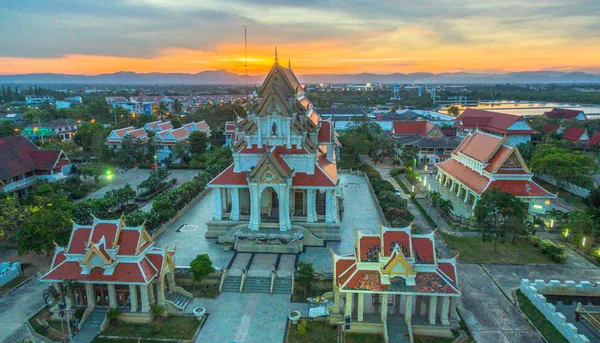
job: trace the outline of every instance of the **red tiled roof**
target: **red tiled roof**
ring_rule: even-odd
[[[542,131],[545,133],[550,133],[555,131],[559,129],[560,126],[558,124],[548,123],[547,123],[543,126]]]
[[[108,249],[112,248],[117,234],[118,226],[112,223],[97,223],[93,228],[91,236],[91,242],[98,243],[103,236],[105,237],[105,242]]]
[[[141,269],[141,271],[146,281],[150,280],[153,276],[158,275],[157,270],[159,268],[154,268],[154,267],[150,261],[146,258],[145,258],[141,260],[140,259],[139,265]]]
[[[333,183],[337,184],[338,181],[337,170],[336,164],[331,162],[324,156],[320,155],[317,160],[319,168],[330,178]]]
[[[456,270],[453,264],[449,263],[438,263],[438,268],[456,284]]]
[[[416,263],[435,263],[434,248],[434,244],[432,240],[428,238],[412,237],[413,248],[415,256]]]
[[[318,167],[315,167],[313,176],[302,172],[296,172],[292,180],[292,185],[297,187],[310,186],[332,187],[337,184],[331,180],[326,174],[325,172]],[[337,183],[337,174],[335,177]]]
[[[129,126],[129,127],[113,130],[113,131],[119,138],[123,138],[126,132],[128,132],[135,129],[133,126]]]
[[[236,128],[235,122],[231,121],[227,121],[225,126],[225,130],[224,133],[234,133]]]
[[[345,270],[347,271],[340,273],[340,274],[339,278],[338,276],[339,284],[342,285],[347,282],[346,281],[351,278],[353,274],[357,269],[357,267],[355,263],[349,268]]]
[[[163,260],[164,258],[162,254],[154,254],[148,253],[146,256],[147,258],[155,268],[158,271],[159,275],[160,275],[163,263]]]
[[[565,129],[563,138],[567,140],[574,141],[579,141],[582,137],[582,135],[587,131],[583,128],[571,127],[569,128]]]
[[[66,256],[65,256],[63,251],[59,251],[54,257],[53,262],[51,266],[51,269],[54,268],[64,261],[66,260]]]
[[[543,114],[546,118],[555,119],[571,119],[575,118],[578,114],[582,112],[581,110],[574,110],[566,109],[554,108],[550,111],[544,112],[544,114]]]
[[[590,145],[596,145],[600,143],[600,131],[598,131],[594,133],[589,142]]]
[[[139,240],[140,232],[136,230],[122,230],[119,235],[118,243],[119,247],[118,254],[121,255],[135,255]]]
[[[173,124],[172,126],[171,122],[165,122],[157,125],[160,131],[169,130],[173,128]]]
[[[470,189],[475,192],[479,194],[483,193],[486,187],[489,182],[488,178],[482,175],[463,165],[457,161],[453,159],[448,159],[437,164],[437,167],[443,170],[447,173],[451,175]]]
[[[520,197],[545,197],[554,198],[555,196],[545,190],[535,182],[527,180],[497,180],[490,183],[488,189],[497,188],[509,193],[515,196]]]
[[[367,236],[362,236],[359,241],[359,253],[360,251],[359,261],[363,262],[368,261],[367,255],[370,249],[376,250],[377,252],[381,251],[381,243],[379,237]]]
[[[426,137],[436,126],[436,125],[427,121],[395,121],[393,124],[393,133],[396,135],[413,134],[417,134]]]
[[[181,127],[181,128],[170,130],[169,132],[174,138],[178,140],[187,138],[189,134],[184,127]]]
[[[234,166],[233,164],[230,166],[210,182],[209,185],[247,185],[248,183],[246,175],[246,172],[234,173]]]
[[[72,238],[67,253],[72,254],[84,254],[86,249],[90,234],[92,228],[79,228],[73,232]]]
[[[318,142],[331,142],[331,123],[327,121],[321,121],[321,126],[319,130],[318,137]]]
[[[452,129],[441,129],[442,133],[447,137],[456,137],[456,130]]]
[[[534,129],[527,130],[508,130],[509,127],[518,121],[522,121],[522,117],[503,113],[467,108],[456,120],[456,121],[460,127],[467,128],[478,128],[502,134],[532,134],[537,133]]]
[[[147,134],[145,130],[141,128],[139,129],[132,130],[127,132],[127,136],[128,135],[138,138],[143,138],[147,137]]]
[[[335,280],[339,280],[338,279],[342,273],[343,273],[347,270],[353,265],[355,264],[355,262],[354,258],[350,259],[339,259],[336,263],[335,267],[336,271]]]
[[[494,155],[489,161],[487,166],[486,166],[484,170],[485,170],[492,173],[494,172],[501,167],[504,161],[510,154],[512,150],[511,148],[504,146],[502,146]]]
[[[36,170],[46,170],[53,169],[61,153],[61,150],[40,150],[32,143],[24,137],[19,135],[0,138],[0,180],[6,180]]]
[[[496,136],[485,134],[480,132],[476,132],[465,139],[459,146],[456,151],[464,154],[478,161],[482,162],[486,162],[492,155],[497,148],[502,142],[502,138]]]
[[[279,153],[275,152],[271,153],[277,162],[281,167],[286,174],[288,174],[291,170],[291,168],[289,166],[283,159],[280,155]]]
[[[405,249],[406,249],[403,253],[405,257],[411,257],[412,253],[410,249],[410,238],[407,232],[403,231],[386,231],[383,235],[383,250],[384,256],[390,256],[395,246],[394,242],[400,242]]]
[[[131,263],[121,262],[117,264],[112,275],[104,275],[104,269],[97,267],[92,269],[89,274],[81,274],[82,269],[78,262],[74,261],[66,261],[41,278],[44,280],[69,280],[105,282],[145,283],[158,273],[146,261],[143,266],[146,277],[145,279],[138,263]]]

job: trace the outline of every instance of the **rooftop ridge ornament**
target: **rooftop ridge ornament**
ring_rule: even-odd
[[[288,57],[288,69],[291,69],[291,59],[292,58]]]
[[[275,46],[275,63],[278,63],[278,59],[277,46]]]

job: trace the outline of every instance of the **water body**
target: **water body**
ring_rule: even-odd
[[[542,102],[528,102],[524,101],[520,102],[510,101],[497,101],[495,102],[480,102],[478,106],[470,107],[476,109],[487,110],[504,113],[515,115],[530,116],[543,115],[544,112],[549,111],[553,108],[563,108],[583,111],[587,115],[595,116],[599,116],[593,119],[600,119],[600,104],[587,104]],[[441,112],[447,113],[445,109]],[[466,107],[462,107],[464,110]]]

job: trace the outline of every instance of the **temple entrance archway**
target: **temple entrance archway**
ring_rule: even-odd
[[[261,223],[279,223],[279,197],[277,192],[274,188],[269,186],[264,189],[261,193],[260,200],[260,209]]]

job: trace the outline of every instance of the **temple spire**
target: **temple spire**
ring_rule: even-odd
[[[278,59],[277,46],[275,46],[275,63],[278,63]]]
[[[288,57],[288,69],[291,69],[291,59],[292,58]]]

